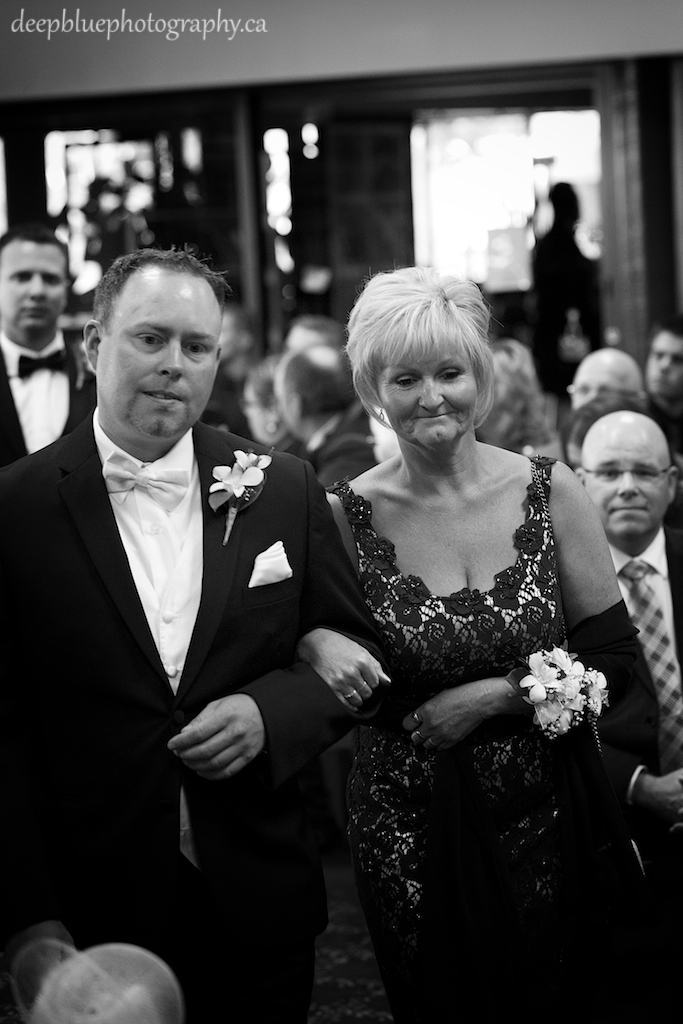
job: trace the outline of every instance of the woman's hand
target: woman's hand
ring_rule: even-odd
[[[490,677],[444,690],[420,706],[402,721],[403,728],[411,734],[411,740],[415,746],[423,745],[427,750],[444,750],[452,747],[467,736],[486,719],[499,714],[529,713],[529,707],[523,700],[515,683],[506,677]]]
[[[324,680],[347,709],[358,710],[379,686],[388,686],[391,680],[375,657],[361,645],[342,634],[325,628],[319,627],[310,631],[299,641],[297,652],[299,658],[310,665]]]

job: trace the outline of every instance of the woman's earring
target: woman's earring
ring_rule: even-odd
[[[268,435],[274,435],[277,431],[279,426],[277,420],[270,420],[265,423],[265,430]]]
[[[386,424],[386,419],[385,415],[384,410],[380,408],[379,411],[379,420],[382,424]]]

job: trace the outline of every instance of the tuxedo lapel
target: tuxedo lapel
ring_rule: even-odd
[[[672,597],[675,637],[676,648],[679,661],[683,670],[683,532],[665,529],[667,559],[669,571],[669,583]]]
[[[58,486],[60,495],[88,553],[119,612],[144,654],[157,670],[168,690],[168,681],[156,648],[131,572],[102,476],[102,468],[95,444],[91,418],[78,426],[65,440],[60,459],[60,467],[64,475]]]
[[[83,364],[83,360],[74,344],[66,343],[67,363],[67,372],[69,383],[69,408],[67,421],[63,433],[67,434],[93,410],[96,403],[96,387],[94,375],[87,372]]]
[[[27,451],[23,434],[14,402],[3,356],[0,351],[0,433],[3,438],[0,455],[0,465],[8,464],[26,455]]]
[[[213,511],[208,502],[209,487],[215,482],[212,471],[216,465],[233,465],[235,454],[223,436],[201,424],[197,424],[194,433],[195,453],[199,469],[203,519],[203,572],[201,601],[177,697],[181,699],[190,687],[207,656],[223,616],[230,591],[235,582],[235,567],[243,528],[241,515],[236,516],[228,543],[224,547],[225,513]]]

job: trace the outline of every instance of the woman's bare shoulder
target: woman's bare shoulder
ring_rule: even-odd
[[[572,469],[563,462],[557,461],[552,466],[550,495],[551,507],[557,508],[560,512],[564,507],[575,513],[577,502],[580,506],[593,508],[592,503],[588,497],[582,484]]]
[[[396,469],[400,461],[400,457],[393,457],[367,470],[349,482],[349,486],[355,494],[372,502],[377,500],[392,487],[396,474]]]

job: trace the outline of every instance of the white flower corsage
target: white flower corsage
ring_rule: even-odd
[[[226,513],[226,526],[222,544],[227,544],[237,513],[258,498],[266,482],[266,475],[264,471],[272,462],[271,455],[256,455],[253,451],[246,452],[235,450],[235,462],[232,467],[218,466],[213,469],[213,475],[217,482],[209,487],[209,504],[214,511],[218,511],[227,504]]]
[[[566,734],[568,730],[582,721],[586,714],[597,718],[609,703],[606,678],[602,672],[584,666],[577,656],[555,646],[551,651],[540,651],[531,655],[528,660],[529,674],[522,677],[519,683],[524,701],[534,707],[533,721],[551,738]]]

